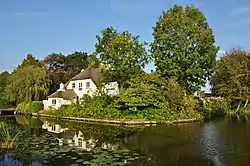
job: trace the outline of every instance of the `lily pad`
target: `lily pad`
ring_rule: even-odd
[[[79,159],[75,161],[78,163],[80,163],[84,161],[84,159]]]
[[[84,161],[83,164],[88,165],[91,163],[88,161]]]
[[[78,166],[80,164],[72,164],[69,166]]]

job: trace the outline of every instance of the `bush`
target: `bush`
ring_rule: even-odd
[[[42,102],[40,101],[34,101],[28,104],[28,112],[32,113],[36,113],[42,110],[43,110],[44,106]]]
[[[222,116],[226,114],[229,110],[229,105],[227,101],[225,100],[227,99],[221,98],[204,98],[202,99],[204,103],[203,102],[203,106],[201,110],[206,118],[210,118],[214,116]]]
[[[40,101],[34,101],[29,103],[23,102],[19,104],[18,104],[17,108],[16,108],[18,112],[25,113],[36,113],[44,109],[42,108],[44,107],[42,102]]]
[[[163,93],[164,88],[166,84],[166,80],[155,74],[144,74],[139,77],[130,80],[125,84],[126,89],[121,90],[121,92],[118,98],[115,102],[114,107],[120,110],[128,110],[139,111],[150,108],[155,109],[167,108],[168,107],[168,103],[167,103]]]
[[[17,111],[23,113],[27,113],[28,111],[28,103],[24,102],[23,102],[19,104],[18,104],[16,108]]]

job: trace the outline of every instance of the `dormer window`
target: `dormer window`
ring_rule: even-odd
[[[75,89],[75,83],[72,83],[72,89]]]
[[[82,83],[79,83],[79,91],[83,90],[82,89]]]
[[[90,87],[90,82],[86,82],[86,89],[89,89]]]

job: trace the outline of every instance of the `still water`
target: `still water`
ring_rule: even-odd
[[[105,125],[89,124],[67,121],[62,121],[51,119],[41,119],[19,116],[14,117],[1,118],[0,121],[5,121],[12,131],[19,132],[12,145],[8,148],[1,146],[1,151],[0,166],[59,166],[102,165],[118,165],[147,166],[246,166],[250,165],[250,124],[246,119],[236,120],[228,118],[216,120],[204,123],[196,123],[171,126],[128,127],[121,126]]]

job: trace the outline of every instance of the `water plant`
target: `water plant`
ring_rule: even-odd
[[[0,138],[1,142],[0,143],[0,147],[5,148],[12,148],[14,142],[19,134],[19,132],[15,132],[15,131],[14,127],[10,125],[3,121],[1,122],[0,123]]]

